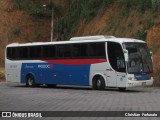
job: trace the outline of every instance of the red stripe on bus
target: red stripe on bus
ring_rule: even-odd
[[[48,62],[56,64],[72,65],[83,65],[90,64],[94,64],[106,62],[108,61],[105,59],[65,59],[61,60],[57,59],[59,60],[45,60],[43,61]]]

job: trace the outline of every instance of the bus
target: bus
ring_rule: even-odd
[[[149,51],[145,42],[140,40],[128,38],[118,38],[111,36],[97,35],[99,36],[95,36],[73,37],[68,41],[46,42],[24,43],[26,44],[13,43],[6,46],[5,59],[6,79],[7,81],[24,83],[26,86],[33,87],[41,85],[53,86],[54,87],[57,85],[71,85],[86,86],[90,86],[94,89],[102,90],[108,87],[119,88],[119,90],[124,90],[129,87],[146,86],[151,86],[153,83],[153,71],[151,55]]]

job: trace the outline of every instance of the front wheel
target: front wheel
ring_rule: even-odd
[[[93,89],[98,90],[104,90],[105,88],[105,83],[104,78],[100,76],[101,77],[95,77],[93,80],[93,87],[92,85]]]
[[[34,75],[28,75],[26,78],[26,86],[31,87],[35,87],[36,86],[34,77],[32,76]]]

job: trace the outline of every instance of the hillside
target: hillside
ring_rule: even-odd
[[[43,7],[43,4],[47,4],[55,8],[54,13],[54,40],[67,40],[73,36],[96,35],[103,34],[108,35],[112,35],[118,37],[127,37],[141,39],[146,41],[150,49],[153,53],[155,78],[156,80],[155,84],[159,84],[160,74],[160,39],[160,4],[159,0],[103,0],[98,1],[98,0],[42,0],[0,0],[0,49],[0,67],[4,67],[4,50],[6,45],[13,42],[17,42],[21,43],[43,41],[50,41],[50,30],[51,14],[51,10]]]

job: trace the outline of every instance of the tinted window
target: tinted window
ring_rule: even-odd
[[[73,58],[77,58],[75,57],[82,58],[106,58],[105,55],[106,57],[105,50],[105,43],[79,43],[81,44],[77,43],[79,44],[72,44],[72,54]]]
[[[89,56],[92,57],[100,57],[105,58],[106,54],[105,56],[105,44],[103,43],[93,43],[89,44]]]
[[[42,51],[40,46],[31,46],[33,47],[29,47],[29,57],[32,59],[36,59],[41,58],[41,55]]]
[[[121,45],[119,43],[109,42],[107,44],[108,52],[108,56],[110,64],[114,70],[118,71],[119,72],[126,72],[125,61],[123,51]]]
[[[70,45],[66,45],[68,44],[64,45],[56,45],[56,49],[57,53],[56,57],[59,58],[66,58],[71,57],[71,49]]]
[[[80,51],[81,57],[87,58],[85,57],[88,57],[88,44],[81,44],[81,53]]]
[[[19,47],[18,49],[17,47],[18,55],[18,59],[28,59],[28,48],[26,47]]]
[[[7,50],[7,58],[10,59],[16,59],[17,57],[17,51],[16,47],[8,47]]]
[[[48,45],[44,46],[42,46],[43,50],[43,57],[45,58],[49,58],[50,56],[50,46]]]
[[[55,58],[55,55],[56,51],[55,46],[51,45],[46,45],[42,47],[43,49],[43,59],[50,58]]]
[[[80,57],[81,57],[81,48],[80,44],[73,44],[72,47],[72,54],[73,58]]]

